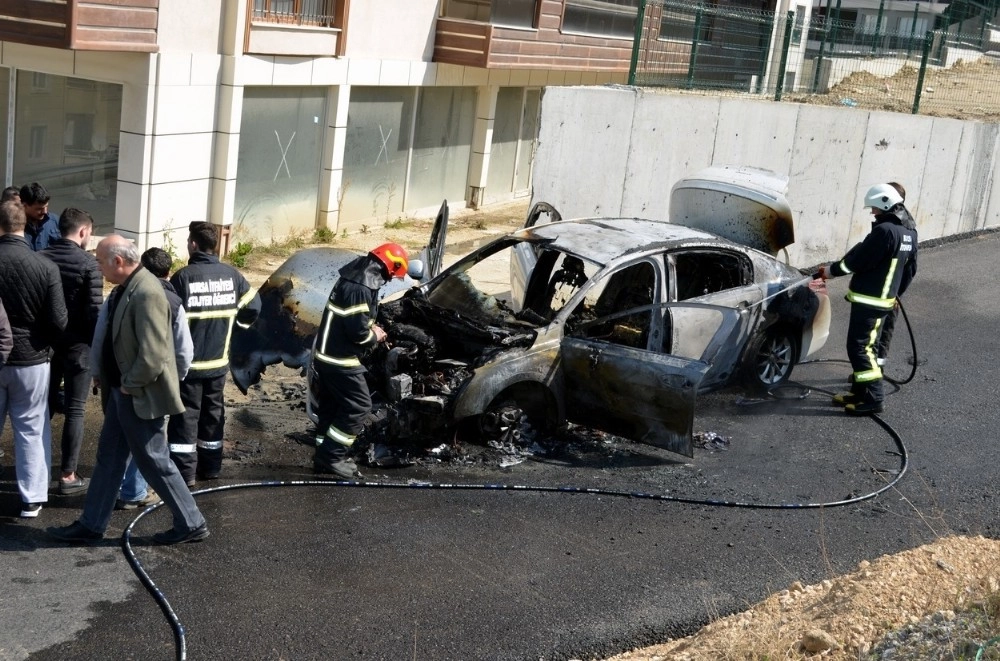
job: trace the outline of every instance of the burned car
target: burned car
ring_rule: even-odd
[[[740,379],[762,389],[787,381],[795,362],[817,351],[825,342],[829,320],[826,293],[813,291],[809,278],[763,253],[701,231],[664,222],[630,218],[564,220],[527,228],[475,251],[426,284],[379,308],[379,320],[389,333],[389,344],[372,355],[369,370],[385,400],[379,418],[391,439],[441,438],[443,431],[464,422],[486,439],[513,433],[525,417],[535,426],[570,421],[692,456],[691,436],[695,395]],[[486,287],[490,263],[511,264],[510,295]]]
[[[820,350],[829,334],[829,303],[823,286],[775,258],[793,239],[792,216],[784,197],[785,177],[750,168],[711,168],[676,184],[671,194],[670,221],[633,218],[595,218],[563,220],[554,206],[539,202],[531,209],[524,228],[470,253],[432,279],[379,306],[378,318],[389,337],[366,360],[376,405],[368,430],[369,442],[439,444],[455,431],[482,440],[516,441],[521,431],[573,422],[691,457],[695,395],[739,381],[759,391],[785,383],[796,363]]]

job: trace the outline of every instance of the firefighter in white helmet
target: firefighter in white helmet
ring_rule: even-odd
[[[848,274],[852,276],[846,298],[852,303],[846,349],[853,369],[851,392],[834,396],[833,403],[844,406],[847,414],[866,415],[883,412],[882,370],[878,360],[877,347],[885,318],[895,308],[897,294],[909,285],[916,271],[917,235],[900,194],[891,184],[878,184],[869,189],[864,198],[864,206],[870,208],[874,217],[872,229],[862,242],[852,247],[841,260],[822,266],[818,274],[825,279]]]

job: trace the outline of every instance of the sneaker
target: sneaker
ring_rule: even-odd
[[[152,490],[148,490],[147,494],[144,498],[135,500],[127,500],[117,499],[115,507],[116,510],[132,510],[146,507],[160,501],[160,497]]]
[[[354,460],[346,459],[327,464],[325,463],[314,462],[313,472],[321,479],[341,479],[348,480],[362,477]]]
[[[103,539],[104,535],[86,527],[78,521],[67,526],[59,527],[52,527],[45,529],[49,536],[60,541],[69,542],[94,542]]]
[[[883,413],[883,406],[882,402],[862,402],[858,403],[847,404],[845,407],[845,411],[848,415],[861,416]]]
[[[839,406],[844,406],[856,403],[856,394],[849,392],[847,393],[843,393],[837,394],[832,397],[832,404]]]
[[[37,518],[42,508],[42,503],[23,503],[20,515],[21,518]]]
[[[76,475],[74,479],[70,481],[59,480],[58,490],[60,495],[68,496],[78,494],[84,492],[89,485],[89,479]]]
[[[152,538],[153,543],[159,545],[169,545],[192,542],[198,542],[208,537],[210,532],[204,523],[202,526],[193,530],[185,531],[180,531],[173,529],[154,534]]]

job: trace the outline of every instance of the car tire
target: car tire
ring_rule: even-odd
[[[550,397],[539,384],[520,384],[506,390],[495,398],[487,408],[477,418],[477,432],[481,442],[497,441],[518,443],[527,442],[537,434],[549,435],[553,432],[554,425]]]
[[[787,382],[798,359],[798,343],[795,335],[787,326],[776,326],[765,331],[761,339],[757,341],[749,355],[744,371],[744,381],[749,388],[756,392],[766,392]]]

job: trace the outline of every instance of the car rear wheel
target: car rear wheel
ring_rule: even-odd
[[[793,334],[787,327],[776,327],[767,330],[752,356],[746,372],[748,385],[752,388],[759,391],[766,391],[786,383],[789,379],[797,359],[797,343]]]

